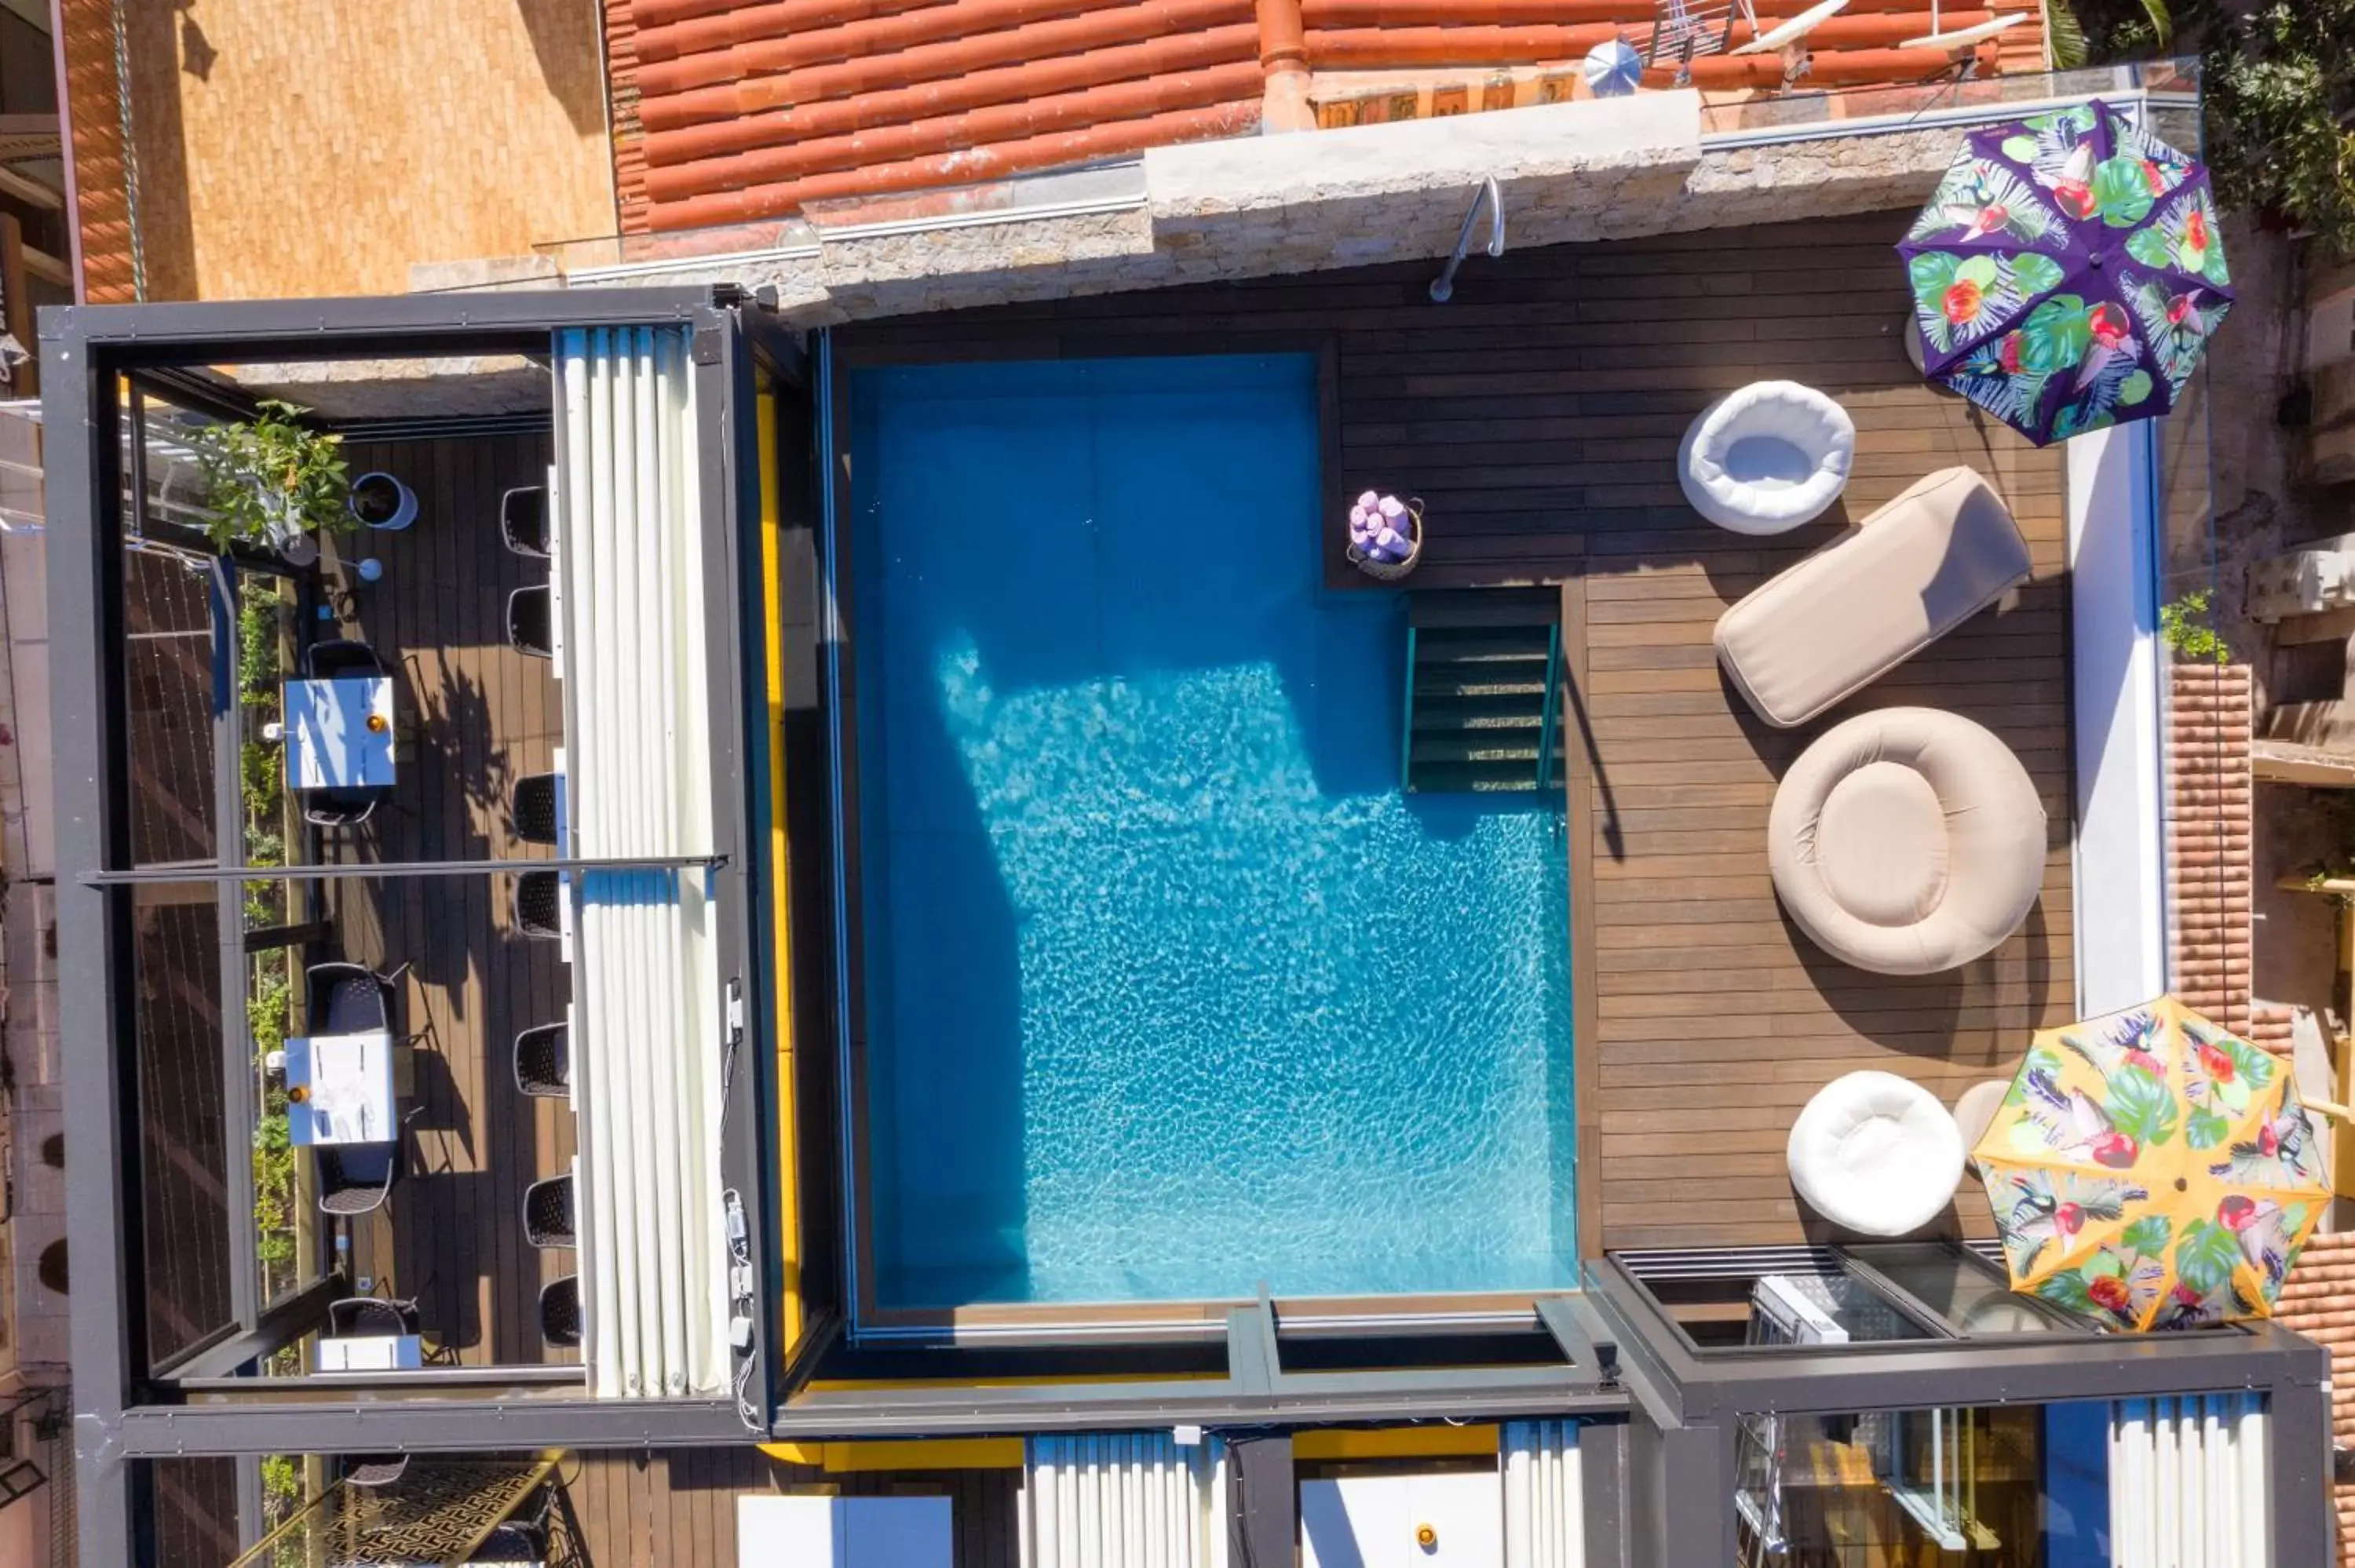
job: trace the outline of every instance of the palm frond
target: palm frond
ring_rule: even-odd
[[[2173,29],[2170,9],[2167,0],[2142,0],[2142,7],[2154,30],[2158,44],[2164,46],[2171,40]]]
[[[2064,70],[2081,69],[2086,62],[2088,48],[2082,25],[2067,0],[2042,0],[2043,22],[2049,63],[2052,69]]]

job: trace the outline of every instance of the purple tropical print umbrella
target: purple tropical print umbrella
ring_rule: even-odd
[[[2043,445],[2123,421],[2160,417],[2170,409],[2232,302],[2206,168],[2099,101],[2004,127],[1974,132],[1898,249],[1908,269],[1926,373]]]

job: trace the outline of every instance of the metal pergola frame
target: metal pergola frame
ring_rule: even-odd
[[[1615,1256],[1587,1265],[1584,1304],[1608,1323],[1626,1355],[1625,1381],[1636,1402],[1634,1416],[1611,1440],[1624,1448],[1629,1553],[1603,1559],[1641,1568],[1739,1562],[1734,1498],[1740,1416],[1829,1414],[1956,1407],[1977,1408],[2222,1393],[2257,1393],[2269,1420],[2267,1512],[2274,1563],[2328,1563],[2336,1532],[2330,1493],[2329,1351],[2270,1320],[2180,1334],[2029,1335],[1737,1352],[1697,1351],[1642,1280]],[[1693,1497],[1722,1499],[1714,1509],[1676,1505]]]
[[[217,364],[548,353],[563,328],[687,325],[704,423],[696,466],[707,530],[714,844],[710,855],[663,864],[705,864],[722,890],[718,962],[724,979],[756,994],[771,985],[751,911],[758,893],[739,769],[747,705],[760,695],[745,668],[744,502],[752,481],[738,460],[751,371],[739,292],[725,289],[662,289],[51,309],[41,313],[50,606],[56,620],[52,704],[59,794],[57,916],[60,1031],[68,1040],[63,1109],[77,1176],[69,1188],[69,1225],[80,1255],[71,1340],[82,1561],[112,1566],[144,1562],[149,1457],[240,1456],[240,1535],[259,1536],[258,1454],[751,1441],[732,1398],[637,1401],[588,1397],[577,1369],[500,1368],[288,1379],[251,1376],[258,1361],[317,1326],[342,1280],[333,1272],[274,1302],[259,1302],[250,1224],[250,1044],[242,1029],[243,960],[253,939],[302,940],[305,922],[223,943],[225,1116],[230,1118],[222,1177],[230,1219],[232,1318],[165,1365],[153,1359],[146,1316],[131,922],[133,889],[154,883],[216,884],[228,933],[240,930],[243,882],[507,875],[520,870],[629,869],[645,861],[475,861],[248,868],[226,831],[206,866],[133,867],[131,858],[123,552],[133,535],[211,553],[195,531],[147,516],[144,484],[124,503],[124,433],[140,438],[147,393],[233,417],[239,395],[196,370]],[[771,1250],[765,1127],[774,1075],[766,1053],[741,1049],[721,1129],[723,1185],[754,1196],[751,1263],[762,1300],[743,1383],[756,1414],[766,1416],[779,1364],[766,1311]],[[215,571],[215,810],[224,824],[237,820],[237,712],[221,656],[235,630],[235,572]],[[759,332],[772,369],[797,378],[800,351],[779,333]],[[237,567],[283,569],[240,554]]]

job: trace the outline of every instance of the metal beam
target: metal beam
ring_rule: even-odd
[[[506,1397],[261,1404],[240,1401],[135,1408],[102,1432],[106,1449],[119,1458],[407,1451],[446,1453],[511,1449],[742,1446],[749,1438],[730,1402],[604,1399],[527,1391]],[[135,1563],[128,1555],[119,1558],[85,1557],[87,1563]]]
[[[350,1293],[350,1283],[342,1274],[330,1274],[277,1298],[259,1313],[251,1327],[158,1367],[154,1382],[231,1378],[326,1323],[330,1303]]]
[[[74,349],[77,372],[81,354],[92,353],[110,369],[286,358],[313,361],[400,355],[548,353],[549,336],[559,329],[641,325],[690,321],[715,302],[713,288],[664,288],[514,291],[464,295],[463,300],[435,295],[64,307],[42,313],[41,336]]]
[[[2331,1489],[2332,1417],[2330,1387],[2322,1376],[2275,1387],[2266,1401],[2270,1460],[2272,1562],[2276,1564],[2331,1563],[2338,1535]],[[2327,1353],[2322,1361],[2327,1377]]]
[[[1227,1354],[1230,1380],[1237,1393],[1245,1397],[1273,1397],[1283,1380],[1272,1305],[1263,1298],[1255,1304],[1230,1308],[1227,1317]]]
[[[250,881],[308,882],[523,874],[535,871],[673,870],[723,867],[730,861],[727,853],[715,853],[703,855],[602,858],[492,859],[471,861],[354,863],[308,863],[272,867],[177,866],[84,871],[74,879],[83,885],[95,888],[210,882],[240,884]]]
[[[112,1436],[146,1353],[139,1282],[146,1278],[135,1106],[128,897],[59,876],[55,891],[60,1036],[77,1044],[64,1057],[63,1119],[76,1170],[67,1187],[68,1224],[79,1258],[70,1327],[77,1456],[78,1541],[85,1563],[130,1564],[139,1561],[143,1513],[138,1485]],[[51,699],[58,865],[78,869],[115,863],[128,855],[122,561],[114,511],[121,490],[118,404],[112,378],[93,373],[78,344],[51,340],[59,311],[40,313],[49,604],[52,645]]]
[[[1299,1533],[1295,1470],[1292,1439],[1288,1434],[1231,1437],[1229,1441],[1229,1477],[1228,1562],[1273,1565],[1294,1562]]]
[[[1250,1393],[1230,1379],[1162,1379],[1105,1383],[1073,1383],[891,1391],[831,1390],[804,1393],[788,1402],[771,1426],[780,1441],[1133,1429],[1185,1424],[1263,1427],[1432,1420],[1487,1421],[1515,1417],[1610,1416],[1627,1412],[1629,1396],[1568,1382],[1559,1366],[1341,1372],[1289,1378],[1279,1394]]]
[[[250,961],[242,937],[245,890],[242,881],[222,880],[215,884],[217,968],[219,1006],[223,1129],[221,1161],[229,1264],[229,1298],[232,1320],[245,1329],[257,1328],[261,1289],[258,1228],[249,1220],[254,1212],[253,1133],[260,1118],[249,1012]],[[244,736],[240,685],[240,587],[234,563],[217,558],[208,579],[210,603],[215,857],[221,871],[240,871],[246,858],[242,752]],[[133,452],[133,494],[146,494],[145,449],[143,443]]]

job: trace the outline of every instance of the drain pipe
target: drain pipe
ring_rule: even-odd
[[[1429,296],[1435,302],[1446,302],[1452,296],[1454,277],[1466,254],[1467,247],[1484,199],[1491,215],[1491,231],[1485,253],[1492,258],[1501,257],[1505,248],[1505,235],[1499,188],[1494,175],[1487,176],[1468,209],[1451,256],[1441,274],[1430,284]]]
[[[1263,134],[1316,129],[1309,92],[1310,72],[1307,62],[1301,0],[1255,0],[1261,66],[1264,76],[1262,124]]]

